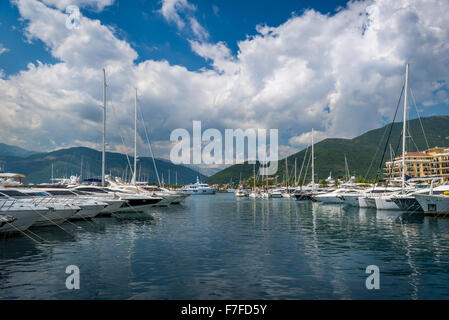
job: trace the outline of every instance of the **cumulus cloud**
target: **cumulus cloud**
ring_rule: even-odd
[[[179,31],[185,31],[188,25],[189,30],[193,37],[199,40],[205,40],[209,38],[209,34],[207,30],[199,23],[194,14],[197,9],[194,5],[190,3],[186,0],[162,0],[162,5],[159,11],[166,20],[166,21],[170,23],[174,23],[177,27]]]
[[[114,0],[43,0],[44,3],[62,10],[66,9],[67,7],[71,5],[75,5],[81,8],[92,8],[99,11],[102,11],[105,7],[110,6],[114,3]]]
[[[403,83],[406,61],[411,64],[410,81],[417,103],[424,108],[448,101],[449,47],[449,2],[433,0],[363,1],[351,2],[332,16],[310,10],[290,18],[279,26],[258,26],[255,34],[238,43],[238,52],[234,55],[224,43],[211,44],[199,35],[187,36],[193,51],[208,61],[214,69],[192,71],[165,61],[148,60],[136,63],[137,53],[126,41],[119,39],[114,30],[98,21],[82,17],[79,30],[68,30],[65,26],[66,15],[59,8],[50,7],[50,1],[16,0],[16,4],[26,24],[25,31],[30,41],[41,40],[60,62],[50,65],[34,62],[18,74],[0,78],[0,140],[34,149],[49,149],[55,145],[61,147],[86,142],[97,145],[101,142],[100,127],[102,95],[102,67],[107,69],[109,94],[108,139],[112,148],[120,148],[120,132],[131,146],[133,122],[133,88],[138,87],[139,101],[158,156],[167,156],[170,132],[177,127],[191,130],[192,120],[202,120],[203,129],[210,128],[279,128],[283,152],[293,151],[310,143],[310,128],[316,128],[315,141],[327,137],[352,137],[382,124],[385,118],[391,119]],[[163,0],[160,13],[180,29],[190,27],[195,7],[185,0]],[[146,141],[140,137],[139,148],[146,151]],[[367,9],[371,5],[377,6],[377,10]],[[145,137],[141,128],[138,136]]]
[[[0,43],[0,55],[9,51],[9,49],[4,47],[2,43]]]

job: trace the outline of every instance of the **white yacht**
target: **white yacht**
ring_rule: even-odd
[[[46,215],[49,210],[45,207],[36,206],[28,203],[24,203],[16,200],[9,199],[8,197],[0,195],[0,234],[7,233],[15,233],[23,231],[27,229],[33,225],[39,218]]]
[[[282,198],[283,196],[283,191],[285,191],[281,188],[277,188],[279,189],[275,189],[271,191],[270,196],[272,198]]]
[[[198,176],[195,184],[189,185],[182,189],[180,190],[183,192],[187,194],[194,195],[206,195],[215,194],[217,189],[209,187],[209,185],[204,183],[200,183]]]
[[[91,219],[97,216],[104,209],[109,205],[107,203],[93,200],[80,198],[78,194],[75,193],[68,189],[56,188],[51,189],[43,189],[41,190],[51,196],[61,200],[68,204],[71,204],[79,207],[81,209],[68,219],[70,220],[87,219]]]
[[[154,206],[158,203],[163,200],[161,197],[155,197],[143,192],[139,194],[134,191],[126,190],[126,186],[118,187],[113,187],[105,188],[107,187],[85,186],[80,186],[73,189],[76,190],[89,193],[92,195],[98,196],[103,201],[108,201],[108,199],[117,199],[123,201],[119,208],[118,208],[111,212],[117,213],[132,212],[141,212]]]
[[[48,212],[44,215],[39,215],[38,219],[33,223],[33,227],[58,225],[73,217],[73,216],[82,209],[73,203],[66,203],[65,201],[61,201],[41,190],[37,190],[25,188],[17,189],[9,189],[0,190],[0,196],[4,196],[13,199],[15,199],[23,203],[26,203],[31,206],[46,207]]]
[[[425,192],[420,192],[414,193],[414,197],[419,204],[422,210],[426,214],[449,214],[449,185],[446,184],[433,188],[433,182],[430,189]]]
[[[442,214],[449,215],[449,192],[447,191],[443,194],[416,194],[415,197],[419,203],[425,214]]]
[[[238,197],[246,197],[248,196],[248,192],[244,189],[237,189],[235,192],[235,196]]]
[[[359,207],[364,208],[377,208],[381,210],[388,207],[387,206],[390,202],[387,202],[387,197],[398,193],[402,188],[390,187],[376,187],[367,190],[358,197],[359,203]],[[396,206],[397,210],[399,208]],[[391,201],[393,204],[395,203]],[[379,208],[377,207],[379,204]]]
[[[166,189],[167,188],[151,185],[139,185],[139,188],[151,193],[155,196],[164,198],[164,200],[155,205],[161,205],[178,204],[182,202],[183,200],[189,196],[189,194],[184,193],[184,192]]]
[[[349,195],[354,194],[354,195],[359,193],[359,190],[340,188],[342,189],[337,189],[327,193],[319,194],[314,197],[315,200],[319,202],[326,203],[340,204],[344,203],[344,199],[341,197],[345,197]]]

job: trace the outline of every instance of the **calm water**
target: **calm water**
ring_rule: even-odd
[[[23,236],[0,239],[0,298],[5,299],[295,299],[449,299],[449,219],[425,217],[417,214],[408,215],[395,212],[379,212],[369,209],[348,208],[282,199],[264,200],[237,199],[231,194],[219,194],[214,196],[196,196],[188,198],[185,204],[169,208],[157,208],[139,217],[116,217],[95,219],[92,223],[63,224],[68,233],[54,227],[42,228],[33,231],[46,242],[38,244]],[[70,291],[65,288],[65,268],[69,265],[78,265],[81,275],[81,290]],[[365,285],[367,265],[377,265],[380,269],[380,290],[367,290]]]

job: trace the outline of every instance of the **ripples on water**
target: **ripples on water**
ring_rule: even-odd
[[[182,205],[165,208],[156,208],[145,214],[94,219],[94,221],[62,225],[67,232],[54,227],[33,229],[37,236],[45,239],[45,243],[36,243],[21,235],[0,240],[0,298],[5,299],[431,299],[449,299],[449,219],[426,217],[422,215],[354,208],[282,199],[237,199],[231,194],[218,194],[214,196],[192,196]],[[65,268],[69,265],[78,265],[81,273],[81,290],[70,291],[65,288]],[[365,285],[367,265],[377,265],[381,269],[380,290],[367,290]]]

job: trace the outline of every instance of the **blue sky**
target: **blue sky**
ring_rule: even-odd
[[[139,54],[138,62],[149,59],[162,60],[167,60],[171,63],[185,66],[190,70],[196,70],[202,68],[211,68],[207,62],[192,51],[186,38],[191,35],[187,32],[179,32],[175,26],[167,23],[159,12],[162,3],[158,0],[150,0],[126,1],[120,0],[100,12],[91,8],[82,9],[82,14],[93,19],[100,19],[104,24],[116,27],[118,36],[128,41]],[[203,1],[189,1],[198,8],[198,20],[210,33],[210,40],[214,42],[224,41],[235,54],[238,50],[237,42],[257,33],[255,27],[260,24],[275,26],[280,25],[294,14],[300,14],[307,9],[314,9],[325,14],[333,14],[338,7],[345,6],[346,1],[312,1],[284,0],[280,3],[272,0],[201,0]],[[24,38],[23,31],[25,23],[21,20],[17,7],[7,0],[3,0],[0,4],[0,38],[4,46],[9,49],[9,53],[0,56],[0,64],[6,75],[13,74],[25,69],[28,63],[37,60],[47,63],[54,63],[58,61],[48,52],[44,43],[40,41],[27,42]]]
[[[204,128],[230,129],[267,128],[279,129],[282,156],[308,146],[313,127],[316,141],[329,137],[351,138],[390,122],[404,79],[405,63],[411,63],[410,84],[421,115],[448,114],[449,94],[449,29],[449,3],[444,1],[404,0],[393,1],[379,0],[354,1],[192,0],[123,1],[118,0],[4,0],[0,2],[0,114],[0,141],[34,150],[47,150],[80,145],[99,148],[100,137],[101,69],[107,68],[111,109],[108,120],[110,151],[128,151],[133,124],[132,107],[132,88],[138,87],[140,104],[158,156],[167,158],[171,147],[170,134],[177,127],[191,130],[192,120],[202,120]],[[80,29],[68,30],[65,25],[67,5],[78,5],[82,15]],[[146,150],[143,129],[139,128],[139,142],[140,150]],[[125,132],[127,146],[122,146],[119,131]],[[417,116],[411,99],[411,118]]]

